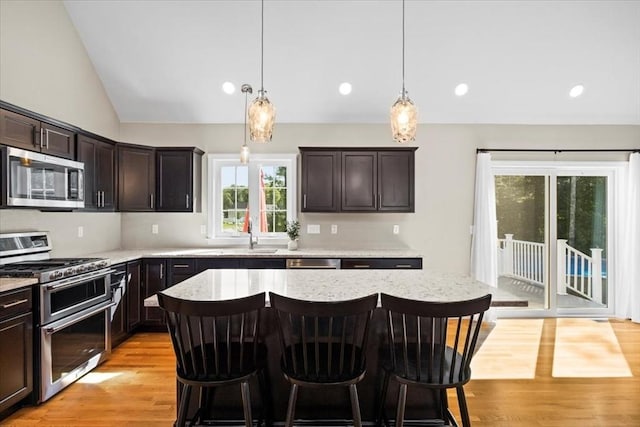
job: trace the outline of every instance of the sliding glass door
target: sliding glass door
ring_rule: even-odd
[[[519,310],[521,315],[594,315],[611,313],[612,284],[608,279],[612,263],[613,191],[615,167],[581,163],[494,162],[499,248],[499,287],[527,301],[527,307]]]

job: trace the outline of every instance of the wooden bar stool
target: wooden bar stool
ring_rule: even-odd
[[[249,382],[252,377],[258,377],[264,416],[268,425],[270,421],[270,405],[267,400],[268,390],[263,370],[266,365],[266,347],[260,340],[261,311],[265,306],[265,292],[250,297],[223,301],[197,301],[180,299],[168,296],[162,293],[158,294],[159,305],[166,313],[167,324],[177,361],[176,373],[177,379],[183,386],[175,425],[181,427],[186,425],[188,408],[193,387],[198,387],[200,391],[198,411],[191,421],[191,425],[208,415],[213,405],[215,387],[240,384],[245,424],[248,427],[253,425]]]
[[[358,299],[336,302],[315,302],[292,299],[269,292],[270,306],[275,310],[282,353],[281,368],[285,378],[291,383],[291,387],[285,426],[293,426],[298,387],[320,387],[345,386],[349,388],[354,426],[361,426],[361,418],[356,384],[364,378],[366,367],[365,358],[369,329],[369,324],[378,300],[377,294]]]
[[[491,294],[476,299],[452,302],[425,302],[401,298],[381,293],[381,304],[386,313],[388,333],[388,348],[387,359],[383,363],[383,381],[378,404],[379,409],[377,424],[387,423],[384,413],[384,406],[390,377],[400,384],[396,414],[396,427],[403,427],[404,415],[408,385],[434,390],[440,418],[447,424],[458,425],[449,408],[446,391],[449,388],[456,388],[463,427],[471,426],[463,387],[471,378],[470,364],[474,352],[484,313],[490,306]]]

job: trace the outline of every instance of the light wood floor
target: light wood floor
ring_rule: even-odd
[[[473,380],[465,388],[474,427],[640,427],[640,325],[629,322],[610,321],[633,374],[633,378],[555,378],[551,377],[556,323],[555,319],[545,319],[541,338],[535,380]],[[168,336],[162,333],[137,334],[115,350],[111,359],[94,371],[99,376],[115,375],[98,384],[75,383],[43,405],[22,409],[10,417],[0,422],[1,426],[53,426],[57,427],[98,426],[171,426],[175,416],[174,358]],[[456,402],[455,397],[450,395],[451,402]]]

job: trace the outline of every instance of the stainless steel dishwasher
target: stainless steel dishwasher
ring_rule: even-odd
[[[341,269],[341,260],[334,258],[290,258],[292,259],[287,259],[286,264],[287,269]]]

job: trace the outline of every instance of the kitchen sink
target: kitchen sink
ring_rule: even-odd
[[[247,248],[234,248],[232,249],[223,249],[221,252],[222,255],[227,254],[248,254],[246,255],[255,254],[275,254],[279,248],[255,248],[251,249]]]

